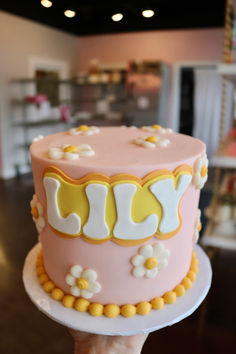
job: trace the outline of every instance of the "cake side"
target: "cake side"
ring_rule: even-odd
[[[205,162],[205,145],[196,139],[167,131],[163,133],[150,132],[139,129],[121,128],[102,128],[99,133],[89,136],[80,136],[64,133],[53,135],[31,145],[31,152],[36,194],[41,206],[41,215],[44,220],[44,224],[39,233],[42,244],[44,257],[44,265],[50,279],[66,293],[72,293],[76,296],[88,297],[102,304],[114,303],[120,305],[127,303],[135,304],[141,301],[148,301],[173,289],[187,275],[190,265],[193,239],[197,226],[197,210],[200,188],[207,174],[207,162]],[[80,144],[89,144],[94,152],[91,156],[68,160],[62,154],[60,159],[49,158],[49,149],[69,144],[73,146]],[[165,146],[157,146],[155,139],[156,135],[170,142]],[[94,278],[90,283],[83,276],[88,269]],[[50,210],[58,211],[56,219],[50,215]],[[77,278],[73,270],[73,266],[77,266]],[[146,143],[154,143],[155,147],[145,146]],[[69,215],[71,222],[65,223]],[[97,220],[94,226],[92,220]],[[74,229],[70,226],[74,223]]]

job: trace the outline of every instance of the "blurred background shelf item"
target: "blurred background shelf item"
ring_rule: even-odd
[[[228,80],[230,80],[234,82],[236,82],[236,63],[222,63],[218,65],[218,70],[219,74],[223,76],[223,75],[227,77]]]
[[[231,238],[226,235],[216,233],[213,228],[213,231],[208,230],[210,229],[209,224],[205,232],[201,238],[201,242],[200,242],[203,246],[220,248],[225,249],[232,250],[236,250],[236,238]]]
[[[136,126],[159,124],[164,125],[167,102],[165,98],[168,86],[169,74],[169,69],[168,65],[159,61],[146,61],[126,63],[115,65],[101,64],[95,59],[90,61],[88,72],[79,72],[76,78],[66,79],[59,79],[59,73],[50,71],[36,70],[34,79],[26,78],[15,79],[11,81],[12,94],[10,99],[11,115],[11,124],[15,153],[15,167],[18,174],[21,169],[21,165],[29,165],[29,153],[28,148],[33,138],[39,134],[46,135],[82,124],[86,121],[90,125],[104,126],[109,125],[138,125]]]
[[[211,164],[213,167],[228,168],[236,169],[236,157],[231,157],[223,155],[215,155],[211,160]]]

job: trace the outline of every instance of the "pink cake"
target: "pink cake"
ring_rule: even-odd
[[[180,296],[191,287],[197,272],[197,259],[192,251],[193,243],[197,241],[200,227],[199,194],[207,179],[208,162],[205,152],[205,145],[197,139],[155,125],[151,127],[112,127],[100,128],[83,126],[61,133],[34,139],[30,149],[31,153],[35,190],[35,194],[31,203],[33,219],[36,224],[42,246],[42,251],[37,260],[37,273],[44,290],[67,307],[73,307],[79,311],[86,311],[95,316],[104,315],[114,317],[120,314],[129,318],[135,314],[148,314],[151,309],[161,309],[163,305],[175,302],[176,296]]]

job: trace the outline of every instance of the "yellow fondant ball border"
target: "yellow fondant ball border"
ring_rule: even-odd
[[[177,286],[171,291],[166,292],[163,296],[154,298],[150,302],[144,301],[135,305],[131,304],[125,304],[121,306],[114,304],[103,305],[98,303],[91,303],[87,300],[83,298],[77,298],[72,295],[66,294],[51,281],[46,273],[43,262],[43,255],[41,250],[37,257],[36,266],[36,273],[41,284],[45,292],[49,294],[55,301],[61,301],[64,306],[68,308],[73,308],[80,312],[87,312],[91,315],[97,317],[103,315],[109,318],[114,318],[121,315],[127,318],[133,317],[135,314],[144,315],[148,315],[152,309],[159,310],[163,308],[165,304],[173,304],[176,300],[176,298],[185,294],[185,291],[191,288],[193,283],[196,279],[198,271],[198,260],[194,251],[192,253],[192,257],[189,270],[187,274]]]

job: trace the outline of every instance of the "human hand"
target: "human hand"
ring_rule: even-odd
[[[142,334],[130,336],[113,336],[99,335],[82,332],[76,330],[68,329],[73,338],[75,342],[75,350],[74,354],[136,354],[140,354],[145,341],[147,338],[148,334]]]

